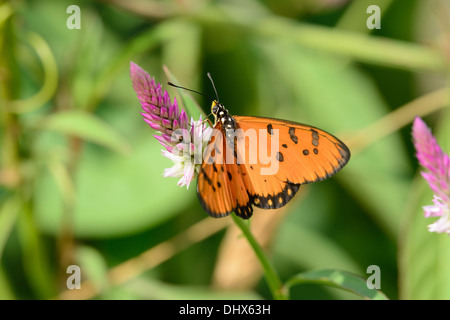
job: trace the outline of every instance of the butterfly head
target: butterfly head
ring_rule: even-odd
[[[223,105],[222,105],[215,100],[213,100],[211,108],[211,111],[214,116],[217,117],[219,110],[220,107],[223,107]]]
[[[224,105],[220,103],[216,100],[213,100],[211,108],[211,112],[214,116],[216,121],[226,117],[229,116],[228,111],[224,106]]]
[[[234,129],[235,127],[235,122],[233,118],[230,115],[228,111],[224,106],[224,105],[220,103],[216,100],[213,100],[211,108],[211,111],[215,118],[215,123],[220,122],[224,128],[229,129]]]

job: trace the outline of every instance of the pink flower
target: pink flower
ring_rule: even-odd
[[[428,226],[430,232],[446,233],[450,235],[450,213],[449,209],[450,197],[450,159],[448,154],[444,153],[429,129],[420,117],[416,117],[413,124],[412,131],[413,140],[416,150],[416,155],[421,166],[427,170],[421,173],[435,194],[433,201],[434,205],[424,206],[425,217],[440,217],[436,222]]]
[[[207,124],[203,124],[201,118],[197,121],[189,120],[184,110],[179,110],[178,104],[175,97],[172,104],[169,94],[146,72],[132,61],[130,64],[130,74],[134,89],[140,102],[144,112],[141,113],[145,122],[149,124],[152,129],[159,131],[160,135],[154,136],[166,150],[162,150],[162,154],[174,162],[174,166],[165,170],[163,175],[166,177],[170,176],[181,177],[178,183],[179,186],[185,186],[189,187],[190,183],[198,174],[202,161],[202,154],[210,138],[212,130]]]

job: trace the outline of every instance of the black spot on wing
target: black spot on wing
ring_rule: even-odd
[[[253,213],[253,208],[250,201],[250,203],[245,206],[238,206],[233,210],[236,214],[238,216],[244,219],[247,219],[251,217]]]
[[[295,129],[294,127],[290,127],[289,130],[290,139],[296,144],[298,143],[298,138],[295,134]]]
[[[279,162],[283,162],[284,161],[284,157],[282,153],[281,152],[277,152],[276,158]]]
[[[342,143],[338,143],[336,147],[337,147],[339,153],[343,160],[344,164],[345,165],[348,161],[350,157],[350,151],[346,145]]]
[[[202,173],[204,177],[205,181],[207,181],[210,186],[212,186],[212,182],[208,175],[206,173],[202,172]]]
[[[312,142],[313,146],[317,147],[319,144],[319,135],[317,131],[313,129],[310,129],[312,133]]]
[[[287,204],[294,196],[300,188],[300,184],[297,184],[287,181],[285,186],[281,192],[277,194],[267,195],[269,196],[255,195],[252,203],[257,207],[265,209],[275,209],[280,208]]]

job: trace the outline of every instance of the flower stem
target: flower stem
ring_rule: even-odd
[[[252,234],[250,230],[241,218],[237,217],[233,212],[231,215],[235,223],[240,229],[244,235],[251,246],[262,266],[265,274],[266,281],[274,299],[279,300],[287,300],[288,298],[287,294],[283,290],[282,284],[278,275],[259,244]]]

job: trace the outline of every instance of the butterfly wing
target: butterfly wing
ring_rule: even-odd
[[[201,204],[204,210],[214,217],[222,217],[227,215],[233,211],[239,216],[246,219],[250,217],[253,211],[252,204],[253,200],[248,191],[251,187],[246,171],[245,166],[237,164],[235,154],[226,141],[223,128],[219,122],[215,127],[210,141],[204,152],[203,162],[198,176],[197,193]],[[231,163],[226,159],[233,159]]]
[[[246,168],[252,185],[249,189],[255,205],[262,208],[278,208],[283,206],[295,195],[301,184],[311,183],[329,178],[343,168],[350,158],[350,151],[342,141],[330,134],[320,129],[299,123],[270,118],[235,116],[236,124],[243,132],[245,143],[238,144],[238,154],[244,154],[243,161]],[[252,143],[246,137],[252,136],[250,132],[256,132],[258,143]],[[256,159],[251,159],[252,152],[258,155]],[[265,146],[267,150],[261,150],[261,146]],[[259,149],[255,149],[256,144]]]
[[[213,135],[204,154],[204,160],[198,177],[197,193],[203,208],[213,217],[222,217],[227,215],[232,211],[242,218],[249,218],[253,213],[252,204],[265,209],[280,208],[292,199],[302,184],[310,183],[327,179],[339,171],[348,161],[350,157],[350,152],[343,142],[329,133],[314,127],[294,122],[268,118],[235,116],[237,131],[235,145],[225,138],[226,133],[219,121],[216,125]]]

